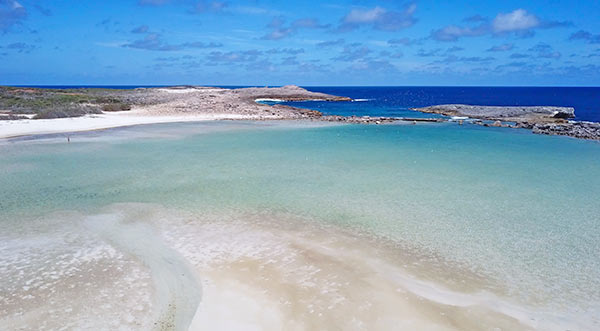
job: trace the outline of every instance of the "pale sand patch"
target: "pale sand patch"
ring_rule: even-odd
[[[175,94],[180,94],[194,92],[203,91],[202,89],[194,88],[183,88],[179,89],[169,88],[158,88],[157,91]],[[211,90],[206,89],[209,91]]]
[[[256,119],[256,116],[237,114],[194,113],[182,115],[151,115],[142,110],[137,111],[119,112],[88,115],[80,117],[49,119],[37,119],[0,121],[0,138],[5,138],[30,135],[63,133],[96,130],[135,125],[177,122],[188,122],[201,121],[222,120],[226,119],[233,120]]]
[[[222,211],[212,215],[205,211],[183,212],[148,204],[114,204],[97,214],[56,215],[53,222],[46,220],[27,225],[40,234],[20,235],[20,239],[0,241],[0,276],[11,281],[0,285],[0,294],[5,293],[7,300],[0,300],[0,325],[36,329],[64,324],[74,328],[148,330],[150,325],[159,330],[534,330],[586,330],[585,321],[564,319],[556,312],[547,312],[513,303],[509,299],[482,290],[476,277],[443,265],[445,272],[424,264],[408,273],[406,265],[416,258],[367,234],[361,234],[289,215],[269,212],[245,213]],[[432,271],[439,277],[466,280],[460,287],[426,280]],[[31,295],[43,298],[47,305],[39,306],[27,303]],[[51,311],[56,305],[61,308],[61,314]],[[6,229],[5,238],[16,237]],[[32,283],[27,279],[39,275]],[[62,290],[72,286],[70,293]]]

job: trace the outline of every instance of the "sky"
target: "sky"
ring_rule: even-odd
[[[403,1],[381,0],[270,1],[143,0],[96,1],[82,0],[0,0],[0,85],[167,85],[186,84],[209,85],[267,85],[342,86],[347,85],[442,86],[449,85],[472,86],[600,86],[600,1],[516,0],[489,1],[429,0]]]

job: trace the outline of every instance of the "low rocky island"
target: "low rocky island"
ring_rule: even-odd
[[[444,105],[438,105],[412,109],[414,110],[426,113],[432,113],[455,117],[461,117],[475,119],[472,123],[487,126],[531,129],[533,133],[539,134],[572,136],[576,138],[587,139],[600,140],[600,123],[569,120],[575,117],[575,109],[571,107],[541,106],[487,106],[456,104],[448,104]]]
[[[438,105],[420,108],[414,108],[414,110],[427,113],[434,113],[449,116],[462,116],[466,117],[490,120],[518,121],[548,121],[552,122],[558,120],[566,119],[575,117],[575,109],[571,107],[537,106],[484,106],[457,104],[448,104],[446,105]]]

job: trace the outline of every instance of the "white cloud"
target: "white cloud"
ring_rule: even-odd
[[[503,52],[513,50],[514,46],[514,44],[510,43],[505,43],[507,44],[503,44],[495,46],[492,47],[487,50],[489,52]]]
[[[382,15],[386,13],[386,10],[378,6],[370,10],[366,10],[354,9],[349,13],[347,15],[344,19],[344,23],[353,24],[358,24],[371,23],[376,21],[381,18]]]
[[[517,9],[509,13],[499,13],[493,21],[492,24],[493,30],[495,33],[499,33],[521,31],[527,30],[538,27],[540,24],[540,20],[534,15],[529,13],[523,9]]]
[[[0,31],[5,32],[12,26],[20,24],[27,16],[27,12],[25,8],[18,2],[14,0],[0,0]]]
[[[411,26],[415,24],[417,20],[414,16],[417,8],[416,4],[410,3],[401,10],[390,10],[377,6],[371,9],[353,9],[342,18],[340,26],[338,28],[339,31],[350,31],[364,25],[370,25],[375,29],[385,31],[397,31]]]
[[[476,27],[462,27],[454,25],[450,25],[440,29],[432,32],[432,36],[435,40],[442,41],[455,41],[462,37],[472,37],[484,35],[487,31],[487,27],[485,25],[481,25]]]
[[[11,3],[12,9],[19,9],[24,8],[20,3],[16,1],[12,1],[12,4],[11,1],[7,1],[10,3]]]
[[[505,36],[511,34],[522,37],[529,37],[533,35],[536,29],[546,29],[572,26],[571,21],[545,21],[530,13],[523,9],[516,9],[508,13],[498,13],[492,21],[478,15],[466,18],[464,21],[468,26],[450,25],[431,31],[431,37],[436,40],[441,41],[456,41],[463,37],[474,37],[486,35]],[[473,24],[480,23],[477,25]]]

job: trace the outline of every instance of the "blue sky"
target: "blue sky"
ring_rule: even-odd
[[[73,0],[0,0],[0,84],[151,84],[261,85],[481,85],[600,86],[600,0],[561,1],[555,0],[499,1],[420,0],[409,2],[384,0],[374,1],[258,1],[140,0],[101,1]]]

